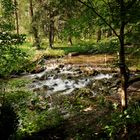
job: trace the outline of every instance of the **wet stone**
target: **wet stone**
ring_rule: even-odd
[[[68,84],[69,82],[70,81],[65,81],[65,84]]]
[[[67,79],[72,79],[72,76],[70,75],[68,75]]]
[[[48,90],[54,90],[54,88],[53,87],[49,87]]]
[[[54,71],[56,71],[61,70],[59,68],[55,68]]]
[[[56,69],[56,73],[61,73],[61,70],[59,68],[57,71]]]
[[[43,85],[43,89],[46,90],[48,89],[48,86],[47,85]]]
[[[33,91],[36,92],[40,91],[40,88],[34,88]]]
[[[39,79],[40,80],[46,80],[47,79],[47,75],[46,74],[42,75]]]
[[[32,85],[31,89],[32,89],[38,93],[43,93],[48,96],[54,93],[54,94],[58,93],[59,94],[71,93],[76,89],[85,88],[87,88],[92,89],[88,91],[86,90],[82,91],[87,93],[87,95],[86,95],[83,93],[82,93],[81,97],[82,96],[90,96],[94,93],[90,92],[92,91],[98,94],[106,93],[110,93],[108,94],[115,93],[116,89],[112,88],[116,86],[112,84],[117,80],[112,79],[110,75],[111,74],[99,74],[99,72],[94,70],[92,67],[87,67],[89,66],[84,67],[72,65],[66,65],[60,64],[62,65],[56,64],[58,65],[57,69],[56,67],[52,68],[53,67],[52,65],[50,66],[51,68],[48,68],[48,72],[47,70],[42,73],[38,74],[34,74],[33,77],[37,76],[33,81],[31,87]],[[52,69],[52,70],[49,69],[53,68]]]
[[[53,79],[56,79],[60,77],[58,75],[54,75]]]
[[[39,77],[35,77],[37,78],[33,79],[32,83],[33,83],[37,82]]]
[[[61,64],[60,63],[59,68],[64,68],[65,65]]]
[[[54,83],[53,86],[58,86],[58,84],[56,83]]]
[[[29,88],[35,88],[37,86],[33,85],[30,85]]]
[[[41,79],[39,78],[41,77],[36,76],[34,81],[37,80]]]

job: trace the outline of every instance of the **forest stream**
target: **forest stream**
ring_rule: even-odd
[[[43,112],[47,111],[49,113],[54,110],[55,112],[59,111],[59,115],[63,118],[62,125],[60,122],[54,127],[49,127],[34,133],[30,136],[28,135],[22,138],[24,140],[28,140],[29,138],[33,139],[44,138],[55,139],[56,136],[61,139],[65,139],[62,137],[71,137],[76,130],[79,134],[79,130],[81,130],[81,126],[87,126],[88,125],[91,130],[96,130],[96,126],[92,125],[97,118],[102,118],[104,115],[109,113],[108,107],[112,104],[112,106],[120,106],[120,96],[119,98],[120,81],[119,74],[116,69],[114,70],[110,65],[113,61],[115,57],[105,56],[106,55],[94,56],[81,55],[77,56],[67,57],[61,58],[45,59],[41,60],[41,69],[28,74],[27,73],[17,79],[24,78],[31,82],[26,84],[26,89],[31,91],[32,97],[27,103],[28,108],[30,113],[31,113],[37,110]],[[84,127],[84,133],[88,135]],[[97,126],[99,130],[99,132],[101,127]],[[85,122],[85,117],[87,118]],[[80,126],[78,129],[77,126]],[[49,121],[53,118],[49,119]],[[133,92],[130,93],[133,94]],[[65,132],[65,134],[62,133]]]
[[[106,83],[113,80],[108,80],[110,79],[116,74],[114,73],[108,72],[109,67],[108,69],[107,65],[108,61],[114,59],[109,56],[108,59],[107,57],[105,64],[104,61],[104,56],[102,57],[97,57],[95,60],[95,56],[90,56],[78,55],[80,56],[75,56],[71,58],[64,58],[54,59],[44,60],[44,71],[38,73],[26,75],[25,77],[32,79],[32,83],[28,85],[28,88],[36,93],[40,94],[46,98],[55,94],[68,95],[72,93],[76,90],[84,88],[88,88],[92,94],[93,98],[98,93],[101,87],[97,86],[101,86],[99,82],[99,81],[106,82],[105,86],[109,85]],[[104,71],[106,68],[106,72],[101,72],[100,68],[98,71],[98,65],[100,65],[100,67],[102,63],[102,68]],[[112,82],[108,83],[112,86]],[[115,91],[116,93],[117,88],[115,87]],[[97,60],[96,62],[94,61]]]

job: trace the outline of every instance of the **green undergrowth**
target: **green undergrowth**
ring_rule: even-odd
[[[77,52],[79,54],[87,54],[106,53],[110,54],[111,53],[116,53],[114,52],[118,51],[118,43],[117,39],[113,38],[109,39],[104,39],[98,42],[94,42],[88,41],[89,42],[80,41],[82,42],[77,42],[74,44],[70,46],[57,47],[53,48],[59,50],[59,49],[64,51],[64,54],[67,54],[73,52]]]
[[[24,87],[27,83],[27,81],[19,80],[18,79],[18,83],[17,80],[9,83],[11,85],[8,85],[6,91],[1,92],[0,100],[1,108],[5,107],[4,106],[4,103],[9,104],[12,108],[15,113],[17,117],[17,118],[12,118],[11,122],[14,122],[14,119],[16,120],[18,118],[18,122],[15,129],[10,129],[15,131],[13,132],[12,130],[11,133],[11,139],[14,140],[16,139],[19,140],[28,135],[28,136],[35,132],[37,132],[44,129],[48,127],[54,127],[62,122],[63,119],[62,118],[58,110],[56,109],[48,110],[48,100],[44,99],[41,95],[34,93],[33,92],[28,90]],[[5,125],[10,127],[10,125],[8,124],[10,120],[9,118],[9,121],[5,120],[6,116],[12,111],[7,109],[7,112],[5,113],[2,112],[3,116],[4,115],[0,121],[0,126],[3,121]],[[8,129],[9,128],[5,128],[5,133]]]
[[[61,57],[65,56],[65,54],[64,50],[60,49],[48,49],[44,51],[44,56],[47,58],[54,58]]]
[[[44,55],[47,57],[62,57],[70,53],[77,53],[77,55],[80,54],[96,54],[101,53],[99,54],[105,53],[109,54],[116,53],[117,50],[118,52],[118,42],[116,38],[112,38],[106,39],[106,38],[99,41],[100,42],[95,42],[95,40],[93,39],[86,41],[87,40],[83,41],[84,40],[77,41],[73,41],[75,42],[71,45],[66,44],[66,42],[61,43],[63,42],[57,43],[57,42],[53,45],[56,46],[52,49],[47,48],[45,52],[44,50]],[[43,48],[44,49],[45,49],[44,45]]]
[[[127,48],[126,49],[126,60],[127,64],[129,67],[133,67],[134,70],[137,70],[138,69],[139,71],[140,67],[140,47],[138,46],[132,46]]]
[[[76,140],[95,139],[99,140],[106,139],[124,139],[126,135],[129,138],[133,140],[133,136],[137,139],[140,138],[140,106],[138,101],[134,101],[129,103],[129,108],[125,112],[121,112],[119,101],[110,96],[102,95],[94,96],[91,90],[87,88],[77,89],[71,95],[66,95],[56,94],[50,97],[46,98],[41,94],[28,90],[27,91],[27,86],[31,81],[24,79],[14,79],[5,83],[5,85],[8,84],[3,91],[0,98],[1,104],[3,107],[3,103],[7,103],[11,106],[4,115],[6,116],[9,111],[13,110],[16,114],[12,113],[15,117],[15,122],[18,117],[18,122],[14,129],[11,130],[12,136],[11,134],[13,140],[20,140],[29,139],[34,140],[36,139],[41,140],[56,139],[56,137],[59,139],[72,139]],[[50,100],[52,104],[52,109],[49,109]],[[3,116],[3,120],[0,120],[2,122],[6,121]],[[14,119],[14,118],[9,118],[9,120]],[[133,128],[133,131],[130,130]]]

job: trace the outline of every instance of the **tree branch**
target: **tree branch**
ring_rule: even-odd
[[[128,81],[128,87],[134,83],[140,81],[140,76],[133,78]]]
[[[92,1],[88,0],[91,5],[91,6],[81,0],[78,0],[80,3],[91,9],[92,9],[93,12],[99,17],[100,17],[103,22],[112,30],[115,35],[119,38],[119,36],[113,27],[100,15],[95,9]]]

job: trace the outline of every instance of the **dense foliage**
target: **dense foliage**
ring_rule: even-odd
[[[13,72],[13,71],[18,72],[19,68],[20,70],[22,66],[26,61],[26,58],[27,56],[25,52],[23,52],[19,47],[18,49],[18,44],[22,44],[25,40],[25,35],[20,35],[20,36],[15,34],[11,34],[7,32],[0,32],[0,61],[1,61],[0,65],[1,69],[0,74],[1,77],[6,76],[7,76]]]

